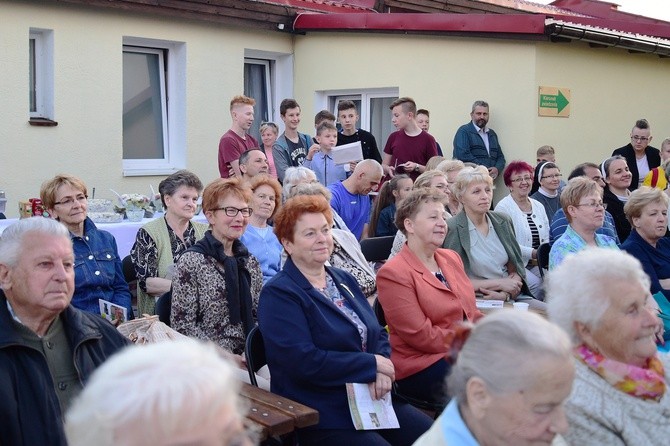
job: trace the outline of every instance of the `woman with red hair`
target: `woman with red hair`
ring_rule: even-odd
[[[503,175],[504,183],[509,188],[510,194],[502,199],[495,207],[495,211],[506,214],[511,217],[516,238],[521,250],[522,260],[526,268],[526,280],[532,295],[542,300],[542,283],[537,265],[537,249],[541,244],[549,241],[550,224],[543,205],[538,201],[529,197],[533,182],[534,168],[524,161],[513,161],[506,166]]]
[[[373,399],[389,398],[396,371],[389,357],[391,351],[386,331],[381,327],[354,277],[345,271],[325,265],[333,249],[332,229],[333,215],[329,204],[323,196],[297,196],[286,201],[274,219],[274,229],[289,257],[281,271],[268,281],[261,291],[259,310],[259,326],[264,342],[267,361],[272,378],[271,391],[317,409],[319,413],[319,424],[297,431],[300,445],[337,446],[412,444],[431,424],[431,419],[408,404],[392,402],[400,429],[356,430],[349,410],[346,383],[366,383]]]

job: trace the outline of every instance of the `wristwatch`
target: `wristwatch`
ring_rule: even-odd
[[[415,163],[414,172],[419,172],[419,166],[420,165],[416,164]]]

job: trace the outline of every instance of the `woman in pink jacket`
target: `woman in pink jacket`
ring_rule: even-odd
[[[461,260],[455,252],[441,247],[447,232],[443,200],[445,195],[433,188],[415,190],[399,205],[396,215],[396,226],[407,236],[407,241],[398,255],[389,260],[378,272],[377,281],[380,303],[384,311],[389,328],[392,351],[391,359],[395,366],[398,392],[416,399],[438,403],[444,401],[444,379],[450,369],[450,362],[445,356],[458,324],[465,320],[473,322],[482,316],[476,305],[474,288],[466,274]]]

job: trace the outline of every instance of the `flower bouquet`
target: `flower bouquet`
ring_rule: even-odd
[[[147,196],[139,194],[119,194],[112,190],[117,196],[119,201],[119,205],[115,207],[117,212],[120,213],[125,214],[128,220],[135,222],[141,221],[145,216],[145,212],[149,206],[150,200]]]

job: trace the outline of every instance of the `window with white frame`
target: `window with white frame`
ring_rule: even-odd
[[[31,119],[38,118],[53,120],[54,116],[54,96],[53,87],[54,83],[53,79],[54,75],[53,58],[53,31],[44,29],[31,28],[29,32],[29,113]]]
[[[379,150],[382,152],[389,135],[395,130],[391,121],[391,111],[389,107],[392,102],[398,98],[399,91],[396,87],[387,89],[354,90],[348,91],[325,92],[323,98],[328,109],[332,111],[337,117],[337,108],[340,101],[349,100],[355,102],[360,118],[359,127],[372,133],[376,139]]]
[[[246,58],[244,64],[244,94],[249,97],[254,98],[256,102],[254,121],[249,131],[249,134],[258,136],[261,123],[271,121],[272,119],[272,92],[271,77],[272,61],[268,60],[258,59]]]
[[[125,37],[123,48],[123,172],[125,176],[169,174],[185,166],[185,90],[185,45],[182,43]]]

